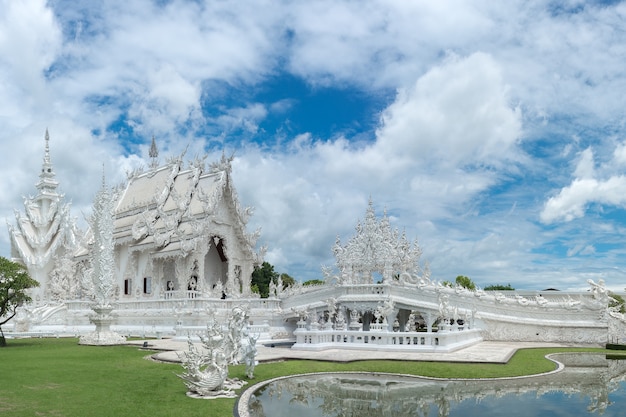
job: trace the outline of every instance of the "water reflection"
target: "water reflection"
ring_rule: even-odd
[[[422,416],[461,417],[506,415],[510,417],[519,416],[565,415],[570,416],[607,415],[623,415],[626,404],[626,360],[607,360],[604,355],[592,354],[560,354],[552,356],[566,366],[563,371],[539,377],[495,380],[448,380],[442,381],[378,374],[354,374],[350,373],[309,375],[286,378],[269,383],[255,391],[249,402],[250,417],[274,417],[283,416],[316,417]]]

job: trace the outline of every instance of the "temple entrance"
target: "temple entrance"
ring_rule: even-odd
[[[226,286],[228,274],[228,260],[225,254],[224,240],[216,236],[215,235],[211,240],[212,243],[204,258],[204,275],[208,288],[212,290],[219,286],[224,287]]]
[[[177,289],[176,281],[175,266],[174,261],[166,261],[163,265],[163,276],[162,278],[165,290],[168,291],[173,291]]]

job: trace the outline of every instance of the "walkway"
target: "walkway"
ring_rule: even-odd
[[[291,359],[302,359],[326,361],[347,362],[359,360],[395,360],[418,361],[462,362],[481,363],[506,363],[518,349],[538,347],[561,347],[569,345],[552,343],[496,342],[486,341],[449,353],[427,352],[381,351],[363,350],[330,349],[321,351],[310,351],[296,350],[285,347],[267,347],[263,345],[257,344],[257,359],[259,363]],[[143,341],[129,341],[128,344],[142,346],[146,341],[149,349],[161,351],[153,355],[153,359],[169,362],[181,362],[177,354],[188,349],[187,342],[175,341],[168,339],[155,340],[155,339]]]

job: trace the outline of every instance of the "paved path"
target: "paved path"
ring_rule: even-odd
[[[331,349],[320,351],[297,350],[286,347],[268,347],[261,345],[257,345],[257,359],[260,363],[289,359],[305,359],[326,361],[347,362],[359,360],[373,360],[378,359],[395,360],[456,362],[493,363],[506,363],[518,349],[536,347],[562,347],[567,345],[551,343],[490,342],[486,341],[449,353],[427,352],[385,351],[337,349]],[[177,354],[188,349],[187,342],[175,341],[170,339],[152,340],[142,341],[130,341],[129,344],[141,346],[146,342],[149,349],[162,351],[153,355],[154,359],[171,362],[181,362]]]

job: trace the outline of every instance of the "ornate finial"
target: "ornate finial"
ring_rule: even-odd
[[[44,155],[42,167],[39,177],[40,177],[40,180],[36,186],[40,191],[41,193],[52,194],[56,193],[56,189],[58,185],[55,179],[55,174],[52,165],[50,156],[49,143],[49,133],[46,127],[45,136],[45,142]]]
[[[44,161],[44,168],[47,166],[51,165],[50,155],[49,148],[49,133],[47,128],[46,127],[45,136],[45,142]]]
[[[102,187],[103,189],[106,188],[105,170],[105,165],[103,162],[102,167]]]
[[[158,155],[158,149],[156,144],[154,135],[153,134],[151,145],[149,151],[149,157],[152,159],[151,164],[152,167],[156,167],[158,164],[158,159],[157,161]]]
[[[213,163],[210,166],[210,172],[214,173],[216,172],[220,172],[224,171],[230,174],[232,170],[232,166],[231,164],[234,158],[234,153],[228,158],[223,150],[221,160]]]
[[[149,151],[149,155],[151,158],[155,158],[158,157],[158,150],[156,144],[154,135],[153,134],[152,139],[151,146]]]

